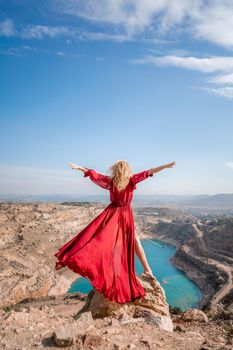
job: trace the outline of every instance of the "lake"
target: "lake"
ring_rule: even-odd
[[[190,307],[198,307],[202,296],[200,289],[181,271],[171,264],[170,259],[175,253],[175,246],[168,244],[156,239],[141,239],[141,243],[142,245],[154,275],[158,279],[165,291],[167,302],[172,306],[181,308],[183,311]],[[72,284],[68,291],[69,292],[77,292],[88,293],[93,288],[89,281],[85,277],[80,277]],[[135,253],[135,266],[137,274],[143,272],[143,269]]]

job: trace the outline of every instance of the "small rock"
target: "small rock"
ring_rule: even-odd
[[[181,315],[181,319],[185,321],[196,321],[201,322],[208,323],[208,318],[206,314],[202,311],[194,308],[189,308]]]
[[[173,324],[171,318],[167,316],[163,316],[163,315],[157,313],[153,310],[142,308],[137,308],[134,313],[134,317],[139,317],[143,318],[145,321],[145,322],[153,324],[162,329],[171,332],[173,332]],[[137,321],[138,318],[136,318]]]
[[[185,334],[185,336],[193,338],[196,338],[194,339],[202,343],[206,340],[205,339],[199,332],[191,331],[186,331]]]
[[[84,312],[80,314],[79,314],[77,318],[74,319],[76,319],[75,326],[75,335],[78,336],[83,334],[87,331],[93,328],[94,326],[94,321],[92,315],[90,311],[86,311],[88,312]]]
[[[143,321],[141,322],[145,321],[145,319],[141,317],[142,318],[128,318],[122,319],[119,321],[120,325],[130,324],[137,323],[140,321]]]
[[[73,333],[72,329],[68,328],[69,327],[66,327],[62,328],[53,332],[53,338],[57,346],[62,347],[64,347],[72,345],[75,341],[74,333]]]
[[[84,340],[83,344],[84,348],[91,348],[96,349],[94,348],[103,349],[107,349],[109,348],[110,340],[103,335],[101,333],[98,329],[94,328],[84,334]]]
[[[85,312],[83,312],[76,317],[75,319],[79,322],[83,322],[90,323],[90,322],[92,323],[94,321],[92,315],[93,314],[89,311]]]

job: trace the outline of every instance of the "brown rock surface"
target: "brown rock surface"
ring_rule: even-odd
[[[208,318],[206,314],[202,311],[197,309],[194,309],[190,308],[184,312],[181,316],[184,321],[196,321],[208,323]]]
[[[215,211],[212,216],[203,214],[199,217],[189,214],[177,209],[153,207],[136,208],[136,223],[138,227],[138,231],[143,233],[144,238],[158,238],[164,241],[175,245],[177,249],[175,254],[171,260],[174,265],[186,273],[188,277],[198,285],[202,292],[201,308],[210,309],[221,302],[233,303],[233,236],[233,218],[219,214]]]
[[[182,349],[192,350],[201,349],[233,349],[232,332],[233,309],[231,309],[232,301],[229,294],[225,300],[227,307],[216,305],[210,311],[208,323],[204,322],[198,317],[187,320],[182,315],[173,315],[174,332],[168,331],[172,324],[171,319],[163,290],[159,284],[152,285],[143,275],[137,276],[147,291],[146,297],[124,305],[113,305],[106,300],[94,289],[87,295],[80,293],[64,294],[78,275],[65,268],[58,271],[54,271],[54,264],[56,260],[53,254],[60,246],[80,230],[105,207],[99,204],[67,205],[49,203],[16,203],[12,204],[2,203],[0,207],[1,238],[0,245],[0,349],[15,350],[46,349],[52,350],[64,345],[68,349],[155,349],[171,350]],[[197,313],[192,310],[188,313]]]
[[[203,349],[232,349],[233,344],[232,337],[232,326],[230,321],[219,319],[214,320],[210,319],[208,323],[196,321],[186,321],[181,316],[173,316],[173,321],[176,326],[173,332],[168,332],[160,328],[148,319],[148,315],[153,315],[154,311],[134,304],[130,307],[121,306],[123,311],[115,315],[93,318],[91,310],[85,311],[85,306],[88,301],[88,297],[79,293],[71,293],[54,297],[40,298],[14,305],[0,316],[0,348],[10,350],[48,349],[52,350],[65,345],[67,349],[134,349],[138,350],[145,349],[175,350],[182,349],[194,350]]]
[[[28,297],[40,297],[50,295],[58,295],[67,291],[70,286],[79,276],[66,268],[59,271],[54,270],[55,260],[54,254],[58,248],[80,231],[91,220],[102,210],[103,205],[81,205],[75,206],[47,203],[16,203],[10,204],[4,203],[0,203],[0,219],[1,229],[0,233],[1,237],[0,244],[0,307],[7,306],[14,304]]]
[[[86,305],[84,307],[84,311],[91,311],[93,318],[100,318],[109,316],[113,316],[119,318],[121,324],[131,323],[137,321],[132,318],[140,318],[157,326],[162,329],[172,332],[173,330],[173,325],[171,319],[169,310],[164,291],[159,282],[150,281],[143,273],[138,278],[146,292],[145,297],[137,299],[135,301],[126,303],[123,305],[112,302],[104,298],[104,296],[94,289],[94,292],[89,293]]]

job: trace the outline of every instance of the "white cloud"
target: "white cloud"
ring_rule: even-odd
[[[14,23],[11,19],[7,18],[4,21],[0,22],[0,36],[11,37],[16,35],[16,31]]]
[[[147,32],[153,37],[156,34],[165,35],[168,33],[178,35],[184,32],[198,39],[206,40],[210,42],[224,47],[233,48],[233,2],[228,0],[211,0],[213,1],[197,0],[193,1],[189,0],[175,0],[171,1],[167,0],[90,0],[51,0],[51,4],[56,11],[61,11],[67,14],[74,15],[99,24],[108,24],[123,31],[131,36]]]
[[[209,92],[209,93],[224,97],[229,99],[233,99],[233,87],[229,87],[225,86],[227,87],[216,88],[208,87],[201,87],[198,89],[203,90]]]
[[[190,56],[176,56],[172,55],[158,56],[147,55],[138,59],[130,60],[130,63],[137,64],[152,64],[156,66],[163,67],[171,66],[191,70],[198,71],[207,74],[221,72],[229,73],[215,76],[207,80],[212,83],[231,85],[233,85],[233,57],[223,56],[214,56],[201,58]],[[233,99],[233,86],[226,86],[217,88],[213,87],[201,87],[197,89],[203,90],[216,95],[228,98],[229,99]]]
[[[0,54],[6,55],[17,56],[22,56],[25,51],[45,54],[53,55],[63,57],[70,57],[79,58],[80,56],[79,54],[68,52],[55,50],[51,50],[40,48],[33,46],[26,45],[23,45],[19,46],[12,47],[6,46],[0,46]]]
[[[69,52],[61,51],[57,51],[45,49],[34,47],[26,45],[22,45],[21,48],[22,49],[27,51],[31,51],[39,53],[43,53],[50,54],[62,57],[71,57],[78,58],[81,56],[78,54],[74,54]]]
[[[220,84],[228,84],[233,85],[233,73],[229,73],[231,74],[221,75],[219,75],[214,77],[211,79],[209,79],[210,82]]]
[[[226,162],[225,164],[228,168],[233,169],[233,162]]]
[[[0,36],[4,36],[7,37],[12,36],[18,37],[22,39],[33,39],[40,40],[46,38],[54,39],[59,38],[69,38],[65,41],[68,43],[71,43],[70,38],[74,39],[81,40],[106,41],[111,41],[122,42],[131,40],[130,36],[126,34],[114,33],[102,32],[98,31],[92,32],[81,28],[65,26],[57,26],[35,25],[28,25],[21,28],[16,28],[14,23],[11,19],[7,19],[0,23]]]
[[[0,54],[2,55],[17,56],[21,56],[20,49],[17,47],[12,47],[0,46]]]
[[[191,56],[175,56],[171,55],[161,56],[154,56],[148,55],[139,59],[131,60],[132,63],[146,64],[149,63],[159,66],[171,66],[178,67],[191,70],[194,70],[206,73],[211,73],[219,71],[227,72],[233,70],[233,57],[216,56],[200,58]]]
[[[128,35],[120,34],[111,34],[100,32],[81,31],[78,34],[78,38],[84,40],[103,41],[112,41],[121,42],[130,41],[131,39]]]
[[[0,36],[11,37],[19,37],[25,39],[42,39],[46,37],[53,39],[59,37],[75,37],[77,34],[77,29],[75,28],[63,26],[57,26],[35,25],[27,25],[23,27],[17,26],[12,19],[6,18],[4,21],[0,22]]]
[[[53,26],[35,25],[31,25],[23,28],[22,29],[20,35],[22,38],[29,39],[43,39],[44,37],[48,37],[53,39],[57,37],[66,36],[73,36],[76,34],[70,28],[62,26]]]
[[[196,0],[195,2],[188,0],[175,0],[171,1],[167,0],[143,0],[145,1],[137,0],[51,0],[51,3],[54,7],[54,9],[62,11],[64,13],[77,16],[96,23],[113,25],[124,30],[128,34],[133,35],[146,29],[150,30],[154,29],[159,33],[165,33],[171,29],[175,25],[180,24],[185,17],[190,15],[191,11],[199,8],[199,3],[204,2]]]
[[[158,12],[163,10],[167,1],[159,0],[161,1],[146,0],[142,1],[136,0],[129,0],[125,1],[121,0],[82,0],[78,1],[72,0],[59,0],[57,1],[52,1],[57,10],[58,8],[65,13],[78,16],[93,22],[106,23],[120,27],[121,26],[129,33],[142,30],[146,27],[150,25],[153,15]]]
[[[208,41],[212,43],[226,48],[233,49],[233,1],[229,0],[214,0],[210,1],[202,0],[142,0],[48,0],[49,8],[56,12],[61,12],[69,15],[78,17],[98,25],[101,27],[105,25],[103,34],[99,29],[94,33],[84,35],[86,39],[95,40],[106,40],[123,41],[138,38],[159,41],[167,40],[172,38],[177,38],[184,34],[188,35],[198,40]],[[54,38],[62,36],[77,36],[77,29],[63,26],[29,25],[20,30],[20,35],[25,38],[31,38],[40,39],[45,37]],[[14,24],[11,19],[5,19],[0,25],[0,34],[6,36],[15,36],[17,31]]]
[[[193,28],[192,32],[196,38],[200,39],[204,39],[221,46],[229,48],[233,48],[233,15],[232,17],[233,9],[233,2],[228,0],[213,0],[208,2],[200,1],[198,2],[202,4],[197,11],[193,11],[190,17],[192,18]]]

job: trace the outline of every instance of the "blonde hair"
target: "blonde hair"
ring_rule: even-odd
[[[113,185],[117,190],[118,191],[122,191],[128,184],[131,176],[133,175],[131,167],[127,161],[123,160],[117,160],[109,169],[111,178],[112,178]]]

